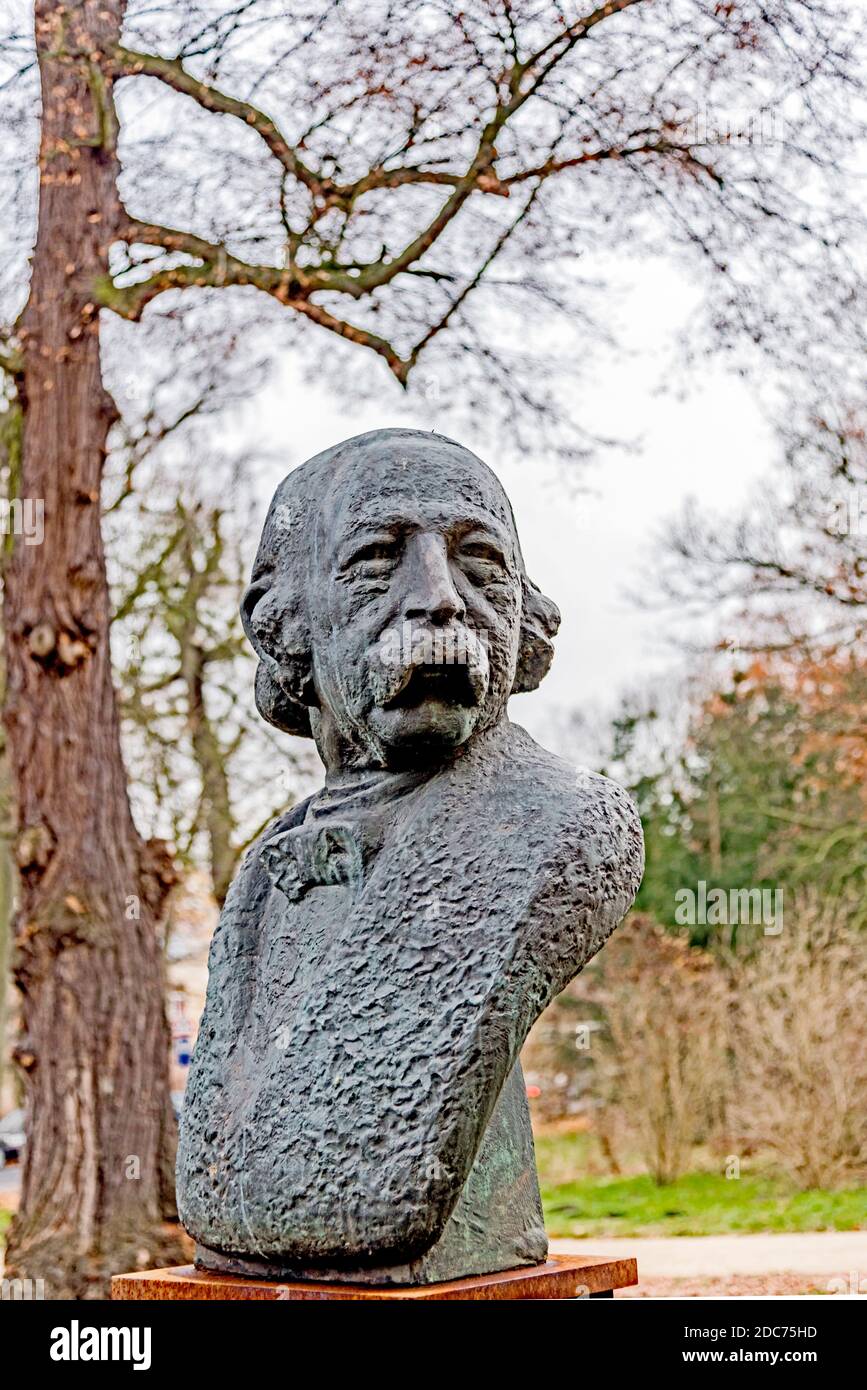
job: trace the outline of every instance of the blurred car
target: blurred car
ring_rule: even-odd
[[[0,1120],[0,1168],[4,1167],[9,1160],[19,1159],[25,1143],[24,1122],[24,1112],[21,1108],[10,1112]]]

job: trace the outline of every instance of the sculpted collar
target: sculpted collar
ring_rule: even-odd
[[[395,803],[430,779],[430,772],[411,771],[402,773],[363,773],[326,788],[312,797],[299,824],[281,830],[262,844],[261,861],[273,882],[290,901],[298,901],[311,887],[345,885],[358,892],[363,884],[366,871],[381,845],[385,828]]]

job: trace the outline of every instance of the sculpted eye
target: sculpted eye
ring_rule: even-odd
[[[495,543],[481,538],[462,541],[457,550],[457,560],[473,582],[482,584],[491,582],[502,576],[507,567],[504,554]]]
[[[400,542],[391,538],[378,538],[363,545],[351,554],[344,567],[346,570],[359,569],[369,575],[384,573],[398,558],[400,550]]]
[[[461,544],[461,554],[480,559],[487,560],[500,565],[504,565],[504,557],[498,547],[491,543],[483,541],[472,541]]]

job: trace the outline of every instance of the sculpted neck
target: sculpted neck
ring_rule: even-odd
[[[408,773],[417,774],[420,780],[432,777],[465,756],[470,749],[494,736],[509,723],[504,711],[490,726],[477,730],[463,743],[455,747],[444,747],[435,743],[415,743],[403,749],[388,750],[386,754],[375,748],[347,738],[330,713],[311,710],[311,725],[317,749],[326,770],[325,785],[329,791],[356,784],[361,779],[386,783],[395,776],[403,777]]]

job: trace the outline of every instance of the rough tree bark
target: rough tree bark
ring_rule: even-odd
[[[18,813],[17,860],[22,884],[14,938],[13,974],[22,994],[22,1031],[15,1057],[25,1073],[29,1123],[21,1208],[8,1236],[7,1275],[44,1279],[48,1297],[103,1296],[107,1274],[175,1257],[175,1234],[162,1220],[168,1214],[173,1126],[168,1098],[168,1047],[157,927],[172,872],[164,846],[139,839],[129,809],[109,656],[110,607],[100,524],[100,483],[114,407],[102,383],[93,282],[107,271],[107,252],[119,214],[113,108],[98,56],[119,41],[123,0],[88,0],[69,7],[37,0],[36,27],[43,103],[39,219],[30,296],[20,326],[22,361],[17,383],[24,414],[21,496],[45,500],[45,543],[17,543],[6,575],[4,611],[8,690],[5,716]]]
[[[8,763],[4,747],[0,753],[0,1110],[2,1110],[5,1098],[7,1035],[9,1024],[7,1008],[11,922],[13,908],[15,873],[11,850],[12,836],[10,826],[11,799],[10,795]]]
[[[213,893],[221,908],[224,904],[237,864],[239,853],[234,844],[237,828],[232,812],[232,801],[224,751],[207,707],[206,694],[206,670],[218,655],[202,641],[201,609],[212,585],[219,579],[223,550],[220,512],[212,512],[209,517],[209,536],[202,564],[197,567],[190,524],[196,520],[185,515],[179,553],[187,579],[184,602],[168,621],[180,653],[180,671],[186,691],[187,721],[195,759],[201,778],[201,815],[207,836]]]

